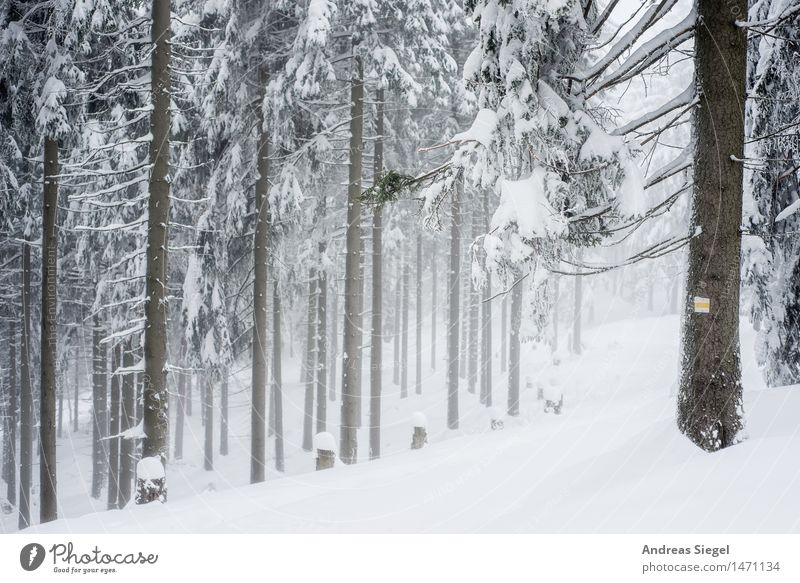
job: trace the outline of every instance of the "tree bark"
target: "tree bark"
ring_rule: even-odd
[[[213,391],[214,375],[207,374],[204,384],[204,416],[205,420],[204,437],[204,468],[207,472],[213,470],[213,411]]]
[[[383,208],[379,203],[373,210],[372,241],[372,303],[370,357],[370,421],[369,460],[381,458],[381,403],[383,363],[383,280],[382,269],[383,257],[382,250]],[[385,93],[383,88],[379,88],[376,93],[376,137],[374,153],[373,183],[377,184],[383,175],[384,165],[384,105]]]
[[[400,398],[406,398],[408,394],[408,390],[409,332],[409,311],[410,289],[410,267],[404,244],[403,259],[402,294],[402,328],[400,370]]]
[[[20,370],[20,464],[19,520],[18,525],[20,530],[26,528],[31,525],[30,509],[31,505],[32,471],[33,411],[33,393],[31,379],[30,354],[30,337],[31,315],[30,295],[31,287],[31,246],[27,233],[22,248],[22,316]]]
[[[360,278],[361,232],[361,185],[363,142],[363,112],[364,104],[363,65],[360,57],[354,54],[351,84],[351,111],[350,130],[347,229],[346,237],[345,292],[343,343],[341,420],[340,427],[340,457],[345,464],[354,464],[357,460],[357,433],[361,387],[361,380],[363,288]]]
[[[118,507],[123,508],[127,505],[131,498],[134,469],[135,441],[130,438],[120,438],[119,479],[119,490]],[[135,374],[131,372],[126,372],[121,377],[121,398],[120,433],[132,429],[136,423],[136,389]],[[122,364],[123,368],[131,368],[134,364],[133,344],[129,339],[123,347]]]
[[[316,408],[316,421],[315,432],[318,433],[327,431],[327,299],[327,272],[321,268],[318,272],[317,291],[318,289],[316,330],[317,346],[317,367],[316,371],[317,381]],[[325,253],[325,243],[321,242],[318,247],[321,259]]]
[[[448,313],[447,344],[448,361],[447,376],[447,424],[449,429],[457,429],[459,425],[459,405],[458,396],[460,351],[459,346],[459,328],[460,302],[459,294],[461,282],[460,266],[461,262],[460,239],[460,199],[462,186],[460,183],[453,192],[452,205],[452,214],[448,281],[449,297]]]
[[[44,184],[42,254],[42,286],[41,346],[40,359],[41,366],[40,417],[39,421],[40,429],[39,445],[40,453],[40,523],[57,520],[56,418],[57,370],[57,278],[58,240],[57,221],[58,199],[59,147],[55,139],[45,137],[44,154]]]
[[[422,266],[422,249],[423,241],[421,233],[418,233],[416,244],[416,288],[415,311],[415,325],[416,329],[415,348],[415,361],[416,365],[415,374],[415,391],[417,395],[422,395],[422,292],[422,277],[423,273]]]
[[[309,275],[307,309],[306,345],[304,365],[302,367],[305,371],[304,411],[302,449],[306,451],[312,451],[313,447],[314,397],[316,380],[315,376],[316,360],[315,350],[316,346],[315,338],[316,332],[317,292],[316,288],[317,278],[315,270],[310,268]]]
[[[338,270],[334,267],[334,282],[332,287],[333,297],[333,309],[331,321],[331,345],[330,376],[329,399],[331,402],[336,400],[337,361],[339,356],[338,351],[338,333],[339,311],[339,301]]]
[[[273,376],[273,394],[275,413],[275,463],[276,471],[284,472],[284,450],[282,396],[282,370],[281,347],[281,307],[278,282],[274,280],[273,285],[273,364],[272,368]]]
[[[120,415],[121,401],[120,378],[116,371],[120,368],[122,360],[122,345],[112,347],[112,370],[109,407],[109,435],[114,436],[120,434]],[[120,452],[120,440],[117,436],[108,440],[109,460],[109,472],[107,502],[107,509],[113,509],[118,508],[119,494]],[[176,460],[180,457],[176,453]]]
[[[402,329],[401,325],[402,319],[402,283],[403,263],[402,248],[401,252],[397,254],[397,268],[395,282],[395,302],[393,310],[394,320],[394,349],[393,372],[393,382],[396,386],[400,384],[400,373],[401,335]]]
[[[501,373],[505,373],[507,370],[507,355],[508,329],[507,325],[508,319],[508,308],[507,295],[504,295],[501,301],[501,332],[500,339],[501,343],[500,352],[500,369]]]
[[[521,354],[520,333],[522,310],[523,283],[519,281],[515,283],[511,292],[511,325],[509,345],[509,374],[508,403],[508,416],[519,416],[520,376],[520,360]]]
[[[168,275],[167,262],[170,207],[169,157],[170,151],[170,101],[171,97],[170,78],[171,47],[170,42],[170,0],[152,0],[152,39],[151,102],[150,131],[152,138],[150,149],[151,172],[149,186],[147,264],[145,315],[143,395],[143,420],[145,436],[142,447],[142,457],[157,457],[165,466],[168,455],[169,423],[166,375],[167,333],[167,295]],[[166,500],[167,484],[166,478],[153,489],[150,481],[140,480],[137,484],[137,503],[146,503],[154,499]]]
[[[258,107],[259,137],[257,156],[257,167],[258,175],[255,187],[255,197],[256,219],[253,247],[254,268],[254,317],[252,348],[253,358],[252,367],[250,484],[265,481],[266,445],[266,431],[267,349],[268,284],[269,214],[269,136],[262,107]],[[260,77],[261,89],[265,90],[268,78],[266,70],[262,69]]]
[[[229,427],[228,423],[229,413],[229,395],[228,370],[225,366],[221,372],[220,424],[220,455],[224,456],[229,454],[229,445],[228,441],[229,435]]]
[[[690,232],[696,234],[689,242],[689,261],[682,335],[682,369],[678,399],[678,427],[690,440],[706,451],[714,451],[733,445],[742,439],[743,413],[739,336],[739,305],[743,169],[747,55],[747,29],[736,25],[736,20],[747,20],[748,0],[731,0],[723,7],[711,0],[697,0],[698,17],[695,38],[695,70],[700,105],[695,111],[695,134],[694,183]],[[694,297],[709,298],[709,313],[695,312]]]
[[[468,357],[468,364],[467,369],[468,379],[468,392],[475,394],[478,382],[478,369],[480,329],[480,310],[479,301],[480,295],[478,290],[476,290],[469,276],[469,323]],[[477,206],[472,209],[471,218],[472,240],[474,241],[479,233],[478,214],[479,210]],[[467,273],[471,274],[471,269],[468,269]]]
[[[16,333],[16,323],[13,319],[9,321],[9,357],[8,406],[6,414],[6,454],[4,458],[5,479],[7,487],[6,498],[10,504],[16,505],[16,490],[17,486],[16,477],[17,456],[16,454],[17,444],[18,401],[17,394],[19,390],[17,376]]]
[[[572,345],[572,352],[577,355],[580,355],[582,351],[581,332],[582,316],[582,304],[583,300],[582,287],[582,276],[578,275],[574,277],[574,303],[573,322]],[[579,263],[582,257],[582,253],[579,253]]]
[[[101,495],[106,475],[108,460],[107,438],[108,433],[107,402],[107,354],[105,345],[101,344],[103,336],[103,331],[99,318],[96,314],[93,318],[93,452],[93,464],[92,497],[99,499]]]

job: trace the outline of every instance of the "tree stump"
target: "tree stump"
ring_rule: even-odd
[[[321,470],[333,468],[335,463],[335,452],[329,450],[317,449],[316,466],[316,470]]]
[[[136,495],[135,500],[136,504],[144,504],[156,501],[165,502],[167,498],[166,477],[164,466],[159,457],[146,457],[138,462],[136,470],[137,477],[136,482]]]
[[[412,438],[411,448],[412,450],[421,449],[427,441],[427,433],[425,427],[414,427],[414,430]]]

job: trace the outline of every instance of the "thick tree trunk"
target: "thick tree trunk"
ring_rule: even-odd
[[[101,344],[103,336],[103,329],[100,324],[99,317],[95,315],[93,319],[93,445],[93,464],[92,497],[99,499],[101,495],[106,475],[108,460],[107,438],[108,433],[107,402],[107,361],[108,357],[105,345]]]
[[[168,455],[169,423],[166,375],[167,333],[167,295],[168,275],[167,260],[170,207],[169,157],[170,151],[170,101],[171,97],[170,80],[171,47],[170,42],[170,0],[153,0],[151,29],[153,46],[151,78],[151,94],[152,110],[150,118],[150,162],[152,166],[149,185],[146,297],[145,312],[146,322],[144,344],[143,409],[144,438],[142,449],[142,458],[157,457],[165,466]],[[146,503],[155,499],[166,500],[167,482],[165,478],[153,487],[154,482],[140,479],[137,485],[137,503]]]
[[[31,378],[30,351],[31,307],[30,303],[31,281],[31,244],[26,234],[22,249],[22,318],[20,368],[20,465],[19,519],[18,523],[19,529],[23,529],[31,525],[30,510],[31,506],[32,472],[33,409],[33,394]]]
[[[522,287],[523,283],[520,281],[516,281],[511,292],[511,326],[509,344],[509,371],[508,402],[507,404],[509,416],[519,416],[520,377],[520,364],[521,353],[520,334],[523,292]]]
[[[253,294],[254,320],[252,346],[251,431],[250,483],[256,483],[265,481],[266,445],[266,434],[267,346],[268,288],[267,275],[268,271],[269,227],[269,134],[263,114],[263,108],[258,106],[259,116],[259,137],[257,157],[257,176],[255,188],[256,221],[253,245],[254,271]],[[262,70],[260,77],[261,89],[265,88],[268,80],[266,71]]]
[[[460,268],[461,264],[460,237],[460,199],[462,186],[460,183],[453,192],[448,285],[449,294],[448,311],[447,344],[447,424],[449,429],[457,429],[459,425],[459,406],[458,396],[460,351],[459,346],[459,328],[460,302],[459,294],[461,282]]]
[[[422,395],[422,292],[422,248],[423,242],[421,233],[418,233],[416,244],[416,288],[415,311],[415,326],[416,330],[415,345],[415,391],[417,395]]]
[[[221,372],[221,385],[220,408],[220,455],[224,456],[228,455],[229,449],[228,439],[229,435],[228,414],[229,416],[229,396],[228,373],[227,366]]]
[[[282,396],[282,369],[281,346],[281,307],[278,282],[274,280],[273,285],[273,362],[272,370],[273,376],[273,385],[272,390],[274,402],[275,416],[274,422],[275,428],[275,463],[276,471],[284,472],[284,450]]]
[[[381,450],[381,404],[383,361],[383,277],[382,273],[383,261],[382,247],[383,213],[382,205],[375,205],[373,212],[372,239],[372,300],[370,358],[370,419],[369,456],[370,460],[380,458]],[[377,183],[383,175],[384,165],[384,88],[379,88],[376,93],[376,137],[374,153],[373,183]]]
[[[42,286],[41,349],[40,355],[41,375],[39,434],[40,464],[40,522],[44,523],[57,519],[56,423],[57,321],[57,278],[58,240],[57,221],[58,199],[59,147],[57,141],[51,138],[45,138],[44,155],[44,186],[42,252]]]
[[[213,391],[214,375],[208,374],[204,382],[204,411],[205,424],[204,437],[204,468],[207,472],[213,470],[213,453],[214,449],[213,444]]]
[[[6,432],[5,437],[6,451],[4,457],[5,480],[7,487],[6,498],[10,504],[15,505],[17,500],[16,493],[17,484],[16,480],[17,448],[18,394],[16,342],[16,324],[15,320],[9,320],[9,346],[8,395],[6,416]]]
[[[316,408],[316,421],[315,432],[318,433],[327,431],[327,309],[327,272],[322,268],[318,273],[317,290],[318,290],[316,331],[317,345],[317,366],[316,373],[317,379]],[[325,253],[325,243],[319,243],[319,254],[322,258]]]
[[[689,262],[684,311],[682,369],[678,401],[678,428],[690,439],[705,451],[715,451],[737,443],[742,438],[743,412],[739,337],[739,304],[742,200],[743,188],[744,126],[747,30],[735,24],[737,20],[747,20],[748,0],[731,0],[723,7],[711,0],[697,0],[698,20],[695,37],[695,67],[700,106],[695,111],[695,135],[694,184],[690,233],[696,233],[689,243]],[[694,305],[697,297],[709,299],[708,313]]]
[[[131,499],[132,486],[134,478],[135,442],[132,438],[121,438],[120,442],[119,479],[119,489],[118,508],[124,508]],[[120,433],[132,429],[136,423],[136,386],[135,373],[127,372],[121,376],[121,398]],[[124,346],[122,360],[123,368],[128,369],[134,365],[133,343],[129,340]]]
[[[354,56],[350,98],[351,106],[347,226],[346,243],[344,327],[343,334],[342,394],[339,455],[344,463],[351,464],[357,462],[357,429],[359,422],[359,402],[361,394],[361,379],[363,288],[360,279],[361,232],[361,185],[363,142],[363,120],[364,100],[363,65],[359,56]]]
[[[317,308],[316,304],[317,296],[316,284],[317,280],[316,271],[310,268],[309,273],[307,308],[306,344],[304,364],[302,368],[305,370],[304,413],[302,447],[303,451],[313,451],[313,432],[314,396],[316,380],[315,376],[316,360],[316,340],[315,342]]]
[[[110,384],[109,419],[109,435],[114,436],[120,434],[121,384],[120,376],[116,372],[122,364],[122,345],[112,347],[112,374]],[[114,509],[118,507],[119,496],[120,448],[120,439],[116,436],[108,440],[109,462],[109,472],[107,502],[108,509]]]

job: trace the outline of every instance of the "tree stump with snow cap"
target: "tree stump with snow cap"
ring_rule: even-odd
[[[412,421],[413,431],[411,447],[412,450],[421,449],[427,441],[427,421],[425,415],[420,412],[415,412],[412,417]]]
[[[560,414],[563,406],[563,394],[560,387],[556,385],[552,385],[544,391],[544,412],[546,413],[551,411],[558,415]]]
[[[321,470],[334,468],[336,455],[335,450],[336,445],[334,436],[328,432],[321,432],[316,435],[314,441],[317,454],[316,461],[316,470]]]
[[[491,407],[489,410],[490,426],[493,431],[500,430],[504,429],[504,417],[503,412],[499,408],[495,407]]]
[[[167,497],[165,469],[160,457],[146,457],[139,461],[136,468],[136,504],[144,504],[156,501],[166,502]]]

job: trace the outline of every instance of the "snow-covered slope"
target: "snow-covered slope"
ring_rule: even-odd
[[[800,466],[800,437],[796,412],[800,410],[800,387],[763,390],[752,362],[745,360],[746,409],[749,439],[737,446],[715,454],[702,453],[679,434],[674,426],[674,381],[677,370],[677,317],[669,316],[615,322],[586,330],[586,352],[580,357],[566,356],[555,366],[544,349],[529,352],[525,369],[535,385],[522,393],[522,417],[505,420],[505,430],[492,432],[476,396],[462,392],[463,428],[455,432],[444,429],[444,393],[431,382],[423,396],[411,395],[403,401],[387,395],[387,454],[380,460],[314,473],[312,453],[297,452],[284,477],[272,473],[265,484],[174,495],[166,505],[155,504],[65,519],[36,528],[40,532],[604,532],[793,532],[800,530]],[[536,398],[537,384],[561,386],[566,400],[562,415],[545,414]],[[420,451],[410,451],[411,413],[415,408],[426,412],[430,444]],[[505,388],[495,386],[496,403],[505,399]],[[187,475],[178,468],[176,490]],[[749,354],[747,331],[743,330],[745,353]]]

